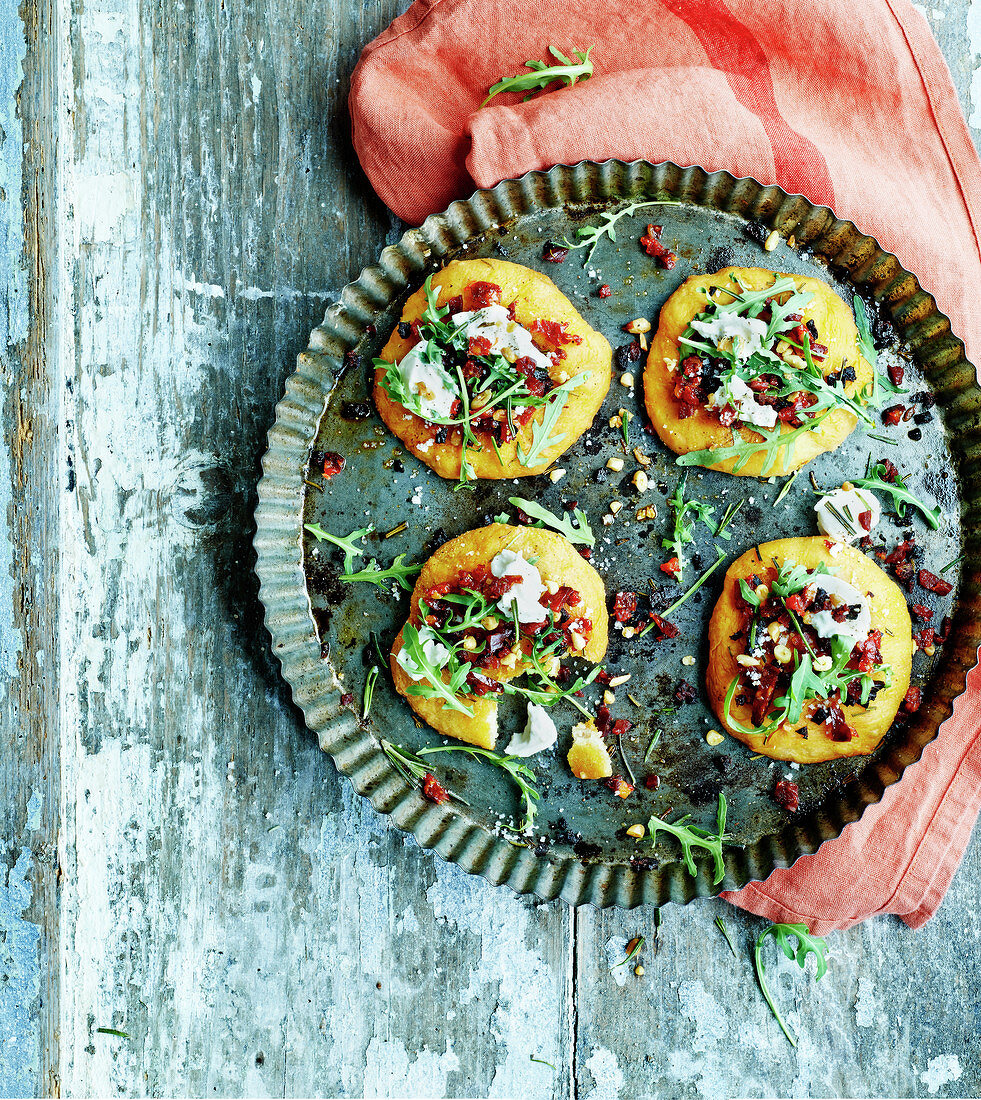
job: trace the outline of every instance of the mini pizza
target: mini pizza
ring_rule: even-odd
[[[902,590],[873,561],[851,546],[818,536],[773,540],[743,554],[729,569],[710,622],[707,688],[714,710],[729,732],[756,752],[775,759],[809,763],[872,753],[889,729],[909,689],[913,646],[910,617]]]
[[[529,698],[528,726],[507,748],[515,755],[528,755],[555,742],[556,730],[544,708],[584,686],[584,680],[570,680],[560,662],[570,654],[598,664],[605,654],[609,637],[603,580],[564,537],[546,530],[495,524],[463,534],[440,547],[424,565],[412,593],[409,618],[393,644],[390,663],[394,684],[418,716],[442,734],[485,748],[494,748],[497,737],[497,699],[507,693]],[[527,673],[526,687],[511,682]]]
[[[494,259],[452,261],[407,300],[400,322],[375,362],[374,400],[384,422],[416,456],[442,477],[462,480],[507,478],[539,474],[571,447],[592,422],[610,387],[612,351],[606,338],[589,327],[571,303],[545,275],[519,265]]]
[[[837,447],[855,427],[858,418],[875,423],[864,406],[874,378],[873,367],[862,357],[855,320],[847,304],[826,284],[812,277],[778,274],[762,269],[732,267],[687,279],[663,306],[644,372],[645,402],[653,426],[664,443],[680,456],[679,465],[696,465],[746,476],[782,475],[799,469],[817,455]]]

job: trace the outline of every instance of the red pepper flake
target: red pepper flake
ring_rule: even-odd
[[[913,639],[919,650],[926,650],[935,646],[937,640],[935,628],[928,626],[921,631],[913,634]]]
[[[656,633],[658,639],[672,639],[678,637],[680,633],[680,629],[675,625],[667,620],[656,614],[651,611],[650,618],[654,625],[653,629]]]
[[[326,452],[324,456],[323,471],[323,477],[328,480],[337,474],[344,468],[346,461],[344,457],[336,452]]]
[[[878,462],[884,469],[881,479],[890,483],[895,483],[899,476],[897,467],[887,458],[883,458]]]
[[[910,609],[915,617],[922,621],[929,621],[933,615],[933,610],[921,604],[912,604]]]
[[[633,727],[633,723],[625,719],[618,719],[614,721],[611,732],[613,736],[621,736],[629,732]]]
[[[905,411],[903,404],[898,404],[885,409],[880,416],[884,424],[888,426],[894,426],[899,424]]]
[[[883,559],[886,564],[895,565],[905,562],[909,559],[910,555],[915,547],[915,538],[909,538],[911,539],[902,541]]]
[[[788,597],[785,602],[788,609],[795,612],[800,613],[806,610],[810,602],[805,589]]]
[[[488,356],[491,351],[491,342],[489,338],[481,336],[477,336],[468,338],[468,356]]]
[[[674,699],[680,704],[685,704],[693,702],[697,699],[697,692],[695,688],[685,681],[680,681],[674,692]]]
[[[891,383],[897,387],[903,386],[905,370],[902,365],[889,365],[887,368],[887,373]]]
[[[614,775],[604,780],[605,785],[618,797],[625,800],[634,790],[634,785],[630,783],[620,775]]]
[[[657,790],[660,785],[660,777],[656,774],[649,774],[644,781],[645,788],[649,790]]]
[[[612,290],[608,284],[603,284],[598,288],[597,297],[602,299],[609,298],[612,294]]]
[[[592,552],[590,548],[586,547],[577,547],[578,553],[583,559],[587,561],[591,560]]]
[[[447,801],[449,797],[447,790],[441,785],[432,773],[427,773],[423,780],[422,792],[425,798],[437,805],[441,804]]]
[[[774,801],[789,812],[796,812],[800,805],[798,785],[786,779],[781,779],[776,782],[773,794]]]
[[[916,686],[911,686],[904,697],[902,705],[902,710],[909,714],[915,713],[921,705],[922,701],[922,689]]]
[[[657,260],[666,269],[673,269],[677,260],[677,255],[665,247],[659,239],[663,226],[649,224],[645,235],[640,238],[640,245],[646,253]]]
[[[343,693],[340,700],[342,705],[347,706],[351,706],[354,702],[354,697],[352,693]]]
[[[674,556],[660,566],[661,571],[676,577],[681,571],[681,565],[678,557]]]
[[[859,512],[859,522],[862,528],[866,531],[870,531],[872,528],[872,512],[869,510]]]
[[[558,264],[564,262],[568,255],[570,249],[550,241],[544,244],[542,257],[544,261]]]
[[[952,584],[924,569],[920,569],[917,574],[919,583],[923,588],[936,594],[942,596],[949,594],[953,588]]]
[[[618,591],[615,596],[613,613],[616,621],[622,623],[628,622],[635,616],[637,609],[637,594],[633,592]]]

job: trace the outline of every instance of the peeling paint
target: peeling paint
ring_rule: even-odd
[[[35,1016],[40,989],[40,958],[41,928],[22,918],[32,899],[32,889],[29,879],[32,869],[31,851],[23,846],[13,868],[8,869],[0,863],[4,878],[0,883],[0,1093],[9,1097],[31,1097],[38,1094],[37,1080],[40,1062],[40,1043]]]
[[[596,1047],[585,1064],[585,1068],[593,1076],[594,1086],[586,1096],[584,1100],[617,1100],[624,1083],[624,1077],[615,1054],[606,1048]]]
[[[934,1095],[944,1086],[962,1077],[963,1070],[957,1054],[947,1054],[928,1059],[927,1069],[920,1073],[920,1079],[927,1087],[930,1094]]]

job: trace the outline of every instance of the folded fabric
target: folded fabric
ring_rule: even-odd
[[[906,0],[772,0],[764,8],[753,0],[616,0],[600,5],[523,0],[420,0],[365,49],[353,76],[350,101],[355,149],[380,197],[404,220],[416,223],[474,189],[556,164],[606,158],[668,160],[750,176],[830,206],[893,251],[933,294],[974,358],[981,354],[981,315],[975,303],[981,279],[981,168],[944,61],[925,21]],[[935,912],[960,861],[981,801],[981,672],[975,669],[952,715],[916,766],[856,823],[812,856],[726,897],[771,920],[803,920],[819,933],[849,926],[875,913],[894,913],[916,928]],[[596,72],[588,81],[522,101],[504,94],[480,109],[488,88],[502,76],[517,73],[527,59],[543,57],[549,43],[566,50],[591,46]]]

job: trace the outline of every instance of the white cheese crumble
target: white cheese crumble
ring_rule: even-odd
[[[438,641],[430,627],[424,625],[418,628],[419,637],[426,660],[436,668],[442,668],[449,662],[450,652],[443,644]],[[425,678],[425,674],[407,652],[403,646],[396,656],[396,660],[410,678],[417,681]]]
[[[421,341],[410,349],[397,366],[405,389],[419,397],[419,406],[423,416],[429,419],[444,419],[450,417],[453,405],[457,398],[457,389],[442,363],[442,356],[436,345]]]
[[[550,359],[535,346],[530,331],[508,316],[508,311],[503,305],[491,305],[476,311],[456,313],[452,317],[452,324],[465,327],[467,337],[483,337],[490,341],[490,354],[501,354],[506,350],[512,351],[516,358],[526,356],[534,360],[536,366],[547,369],[552,365]]]
[[[778,419],[776,407],[758,404],[756,396],[745,381],[737,375],[732,375],[721,389],[712,394],[712,403],[718,405],[731,404],[743,422],[756,426],[771,428],[776,425]]]
[[[529,757],[554,745],[557,739],[557,728],[544,707],[534,703],[528,703],[526,728],[522,732],[514,734],[505,750],[508,755],[523,757]]]
[[[819,531],[836,541],[851,542],[869,533],[860,523],[859,517],[862,512],[871,512],[870,530],[876,527],[881,517],[881,507],[878,498],[870,491],[859,488],[847,489],[840,488],[820,498],[814,506]],[[842,522],[832,511],[839,512],[846,522]]]
[[[768,323],[760,319],[742,316],[720,310],[710,321],[701,321],[694,318],[690,323],[691,328],[719,348],[728,340],[730,344],[731,351],[737,360],[744,361],[763,349],[763,342],[768,330]]]
[[[502,596],[497,605],[500,610],[509,616],[513,614],[515,608],[519,623],[539,623],[545,620],[548,613],[540,601],[545,589],[539,570],[527,561],[521,553],[506,549],[499,552],[491,562],[491,572],[496,577],[520,577],[519,583],[515,584]]]
[[[854,642],[864,641],[871,628],[871,612],[868,602],[858,590],[846,581],[831,574],[819,574],[811,577],[811,581],[828,594],[851,607],[858,605],[859,611],[857,618],[846,620],[840,623],[834,620],[831,609],[811,613],[809,624],[821,638],[843,637]]]

